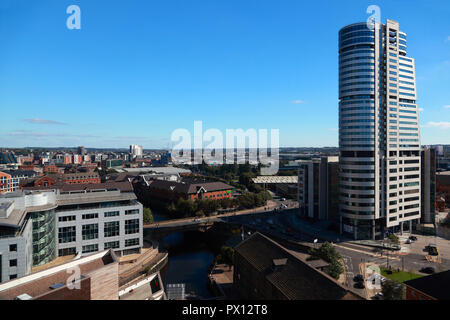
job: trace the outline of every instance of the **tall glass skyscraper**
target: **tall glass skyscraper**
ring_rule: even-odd
[[[341,232],[358,239],[374,239],[382,237],[385,231],[401,232],[411,229],[413,220],[419,221],[421,209],[420,150],[420,136],[416,98],[415,64],[413,59],[407,56],[407,38],[405,33],[400,31],[398,22],[387,20],[386,24],[375,23],[371,25],[364,22],[346,26],[339,31],[339,136],[340,158],[339,171]]]

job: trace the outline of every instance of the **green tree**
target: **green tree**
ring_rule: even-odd
[[[316,259],[318,258],[323,260],[329,264],[324,270],[326,273],[336,279],[338,279],[340,275],[344,270],[342,265],[340,262],[341,256],[334,246],[328,242],[324,242],[318,249],[313,248],[312,247],[310,251],[311,259]]]
[[[402,300],[403,298],[403,288],[401,284],[396,282],[392,280],[386,279],[382,284],[382,290],[383,296],[385,300]]]
[[[144,208],[143,213],[143,219],[144,223],[153,223],[154,221],[154,219],[150,208]]]
[[[400,243],[399,239],[396,235],[392,234],[390,234],[389,237],[390,241],[394,244],[398,245]]]

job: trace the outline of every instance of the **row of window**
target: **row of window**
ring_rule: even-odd
[[[59,222],[68,222],[77,220],[75,215],[71,215],[69,216],[61,216],[58,218]],[[83,214],[82,217],[83,220],[93,219],[97,219],[98,217],[98,213],[92,213],[88,214]],[[113,211],[109,212],[105,212],[103,217],[112,217],[119,216],[121,212],[117,211]],[[138,214],[140,210],[134,209],[136,210],[126,210],[125,213],[126,215],[131,214]]]
[[[58,256],[63,256],[72,255],[76,254],[76,247],[72,247],[68,248],[58,249]],[[98,251],[98,244],[89,244],[91,245],[86,245],[82,246],[82,253],[89,253]],[[105,242],[104,245],[104,249],[116,249],[120,248],[120,241],[112,241],[110,242]],[[125,242],[125,247],[136,246],[134,245],[139,245],[139,238],[135,238],[131,239],[126,239]]]
[[[60,227],[58,231],[58,239],[59,243],[65,243],[72,242],[76,241],[76,226],[70,226],[68,227]],[[82,226],[82,240],[87,240],[98,239],[98,224],[87,224]],[[111,222],[104,222],[104,237],[110,237],[119,236],[120,232],[120,221],[113,221]],[[125,220],[125,234],[132,234],[139,233],[139,219]]]

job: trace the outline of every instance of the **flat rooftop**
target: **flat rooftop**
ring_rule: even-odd
[[[68,268],[79,267],[81,276],[88,277],[89,273],[112,263],[118,263],[118,260],[112,250],[107,250],[102,252],[97,253],[71,261],[26,275],[26,276],[11,280],[4,283],[0,284],[0,300],[14,300],[18,295],[27,294],[33,298],[41,296],[54,290],[50,287],[55,285],[62,286],[66,286],[67,280],[72,274],[67,272]]]

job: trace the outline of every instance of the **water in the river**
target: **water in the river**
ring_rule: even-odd
[[[207,272],[214,258],[214,254],[206,244],[201,234],[197,232],[182,232],[169,235],[162,240],[160,245],[168,250],[169,256],[168,265],[161,270],[161,274],[164,285],[178,283],[185,283],[186,287],[186,293],[192,293],[201,298],[210,298],[212,296],[207,287]],[[167,218],[158,214],[153,211],[154,221],[160,221],[167,220]]]

